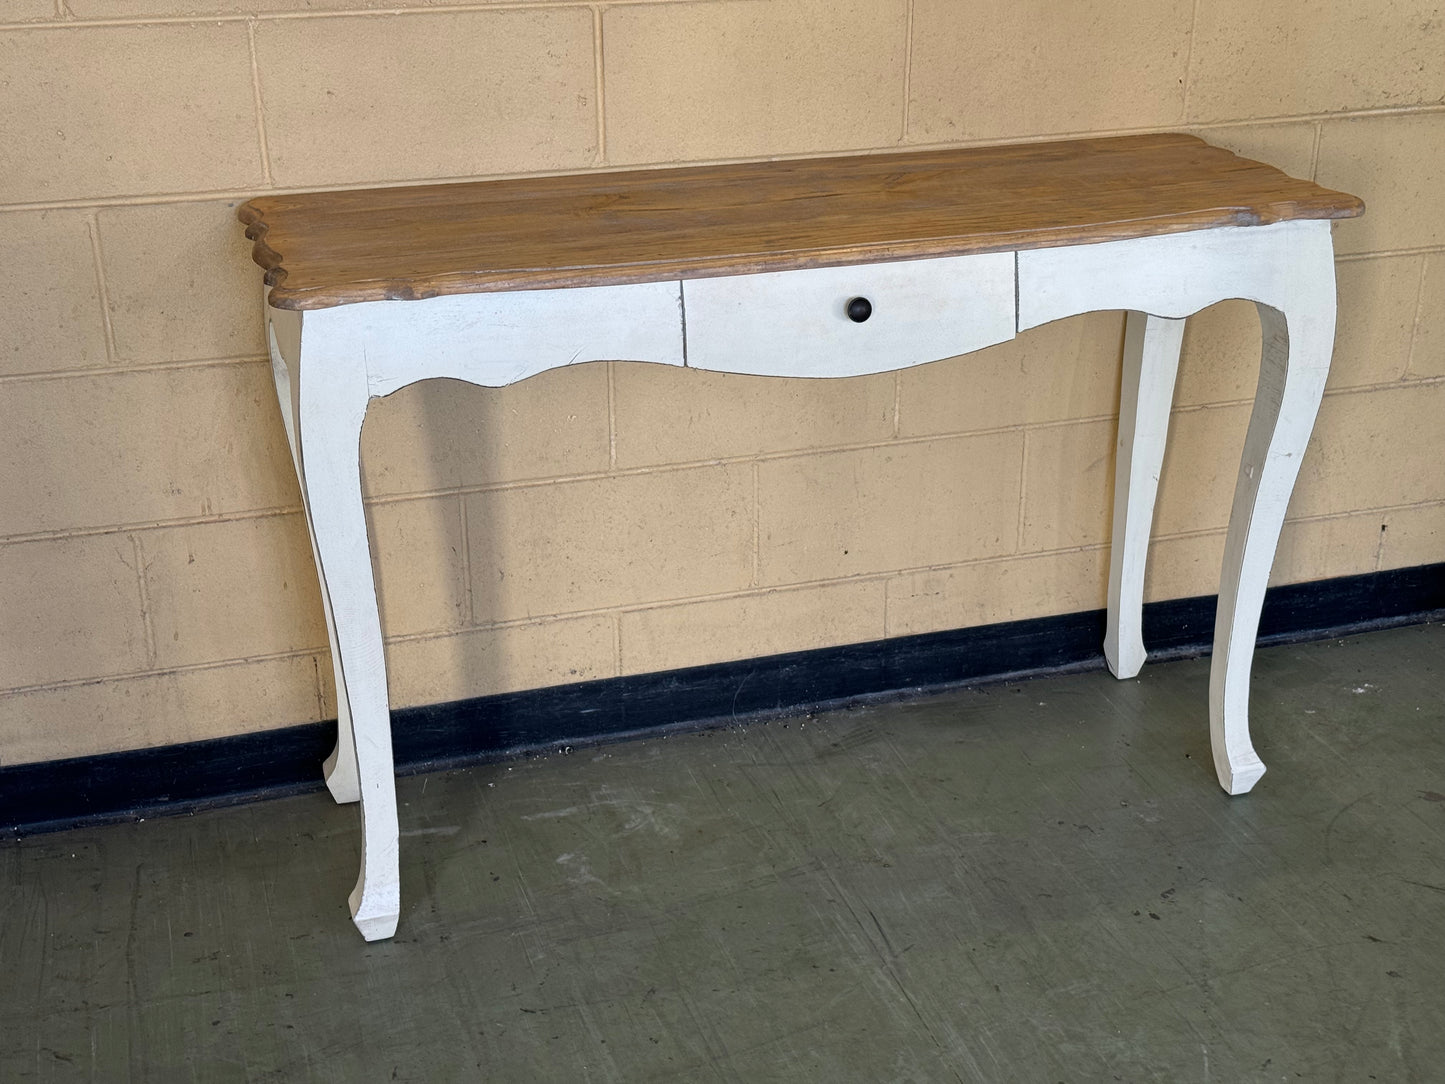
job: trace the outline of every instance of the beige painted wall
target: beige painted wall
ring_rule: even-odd
[[[1445,560],[1445,16],[1438,3],[1220,0],[737,0],[427,4],[399,13],[372,0],[4,0],[0,30],[0,692],[0,765],[287,726],[335,714],[315,580],[260,335],[257,276],[232,215],[238,201],[262,191],[1153,130],[1186,130],[1367,199],[1367,217],[1337,227],[1341,316],[1335,368],[1274,571],[1281,583]],[[581,366],[494,392],[442,381],[374,406],[363,447],[395,702],[402,705],[1102,606],[1122,318],[1097,316],[1061,322],[984,353],[889,375],[824,383],[772,381],[621,364]],[[1228,303],[1197,318],[1189,333],[1152,554],[1151,599],[1212,592],[1257,358],[1257,322],[1248,306]]]

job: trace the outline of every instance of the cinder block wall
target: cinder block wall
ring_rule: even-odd
[[[5,0],[0,48],[0,764],[36,761],[286,726],[335,713],[316,585],[260,334],[258,282],[232,211],[245,197],[265,191],[1182,129],[1367,199],[1367,217],[1337,227],[1341,313],[1335,369],[1274,571],[1277,584],[1445,560],[1445,14],[1436,2],[1258,3],[1244,0],[827,0],[682,0],[381,5],[371,0]],[[1122,318],[1105,314],[1061,322],[984,353],[889,375],[834,382],[783,382],[623,364],[591,364],[495,392],[447,382],[414,388],[372,408],[363,454],[396,704],[411,704],[1102,606]],[[1237,302],[1202,314],[1189,331],[1148,583],[1152,599],[1212,592],[1257,359],[1257,318]]]

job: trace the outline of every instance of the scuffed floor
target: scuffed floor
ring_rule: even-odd
[[[400,780],[404,913],[394,942],[362,943],[344,910],[359,852],[354,813],[317,794],[208,813],[0,842],[0,1080],[764,1081],[1439,1080],[1445,1041],[1445,627],[1421,626],[1258,653],[1253,707],[1256,744],[1269,770],[1253,794],[1230,800],[1213,781],[1206,722],[1207,659],[1151,665],[1133,682],[1093,673],[970,690],[907,702]]]

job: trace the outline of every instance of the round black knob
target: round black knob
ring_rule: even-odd
[[[872,303],[865,297],[857,296],[848,300],[845,305],[845,311],[848,318],[855,323],[861,323],[869,319],[873,310]]]

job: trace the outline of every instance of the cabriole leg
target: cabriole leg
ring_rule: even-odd
[[[1121,680],[1137,675],[1145,660],[1142,627],[1143,586],[1149,540],[1166,439],[1185,321],[1130,311],[1127,318],[1117,442],[1113,524],[1106,635],[1103,649],[1110,671]]]
[[[1327,260],[1301,270],[1298,294],[1287,313],[1262,304],[1258,306],[1263,336],[1261,372],[1245,443],[1226,540],[1211,667],[1210,714],[1213,756],[1219,782],[1230,795],[1248,792],[1266,770],[1250,740],[1248,719],[1250,672],[1263,599],[1285,513],[1322,397],[1332,352],[1335,317],[1333,269]]]
[[[324,578],[318,573],[320,591],[332,659],[338,716],[338,733],[335,747],[323,764],[324,780],[335,801],[344,804],[360,800],[349,705],[336,646],[337,640],[331,602]],[[316,566],[320,568],[310,510],[306,495],[305,473],[297,437],[298,427],[295,406],[299,399],[293,373],[294,364],[288,364],[277,342],[276,329],[268,318],[268,335],[274,380],[288,441],[301,490],[303,507]],[[294,314],[283,314],[280,319],[294,318]]]
[[[359,445],[368,396],[364,374],[342,365],[303,365],[299,382],[299,444],[305,469],[303,483],[320,577],[330,604],[333,652],[338,666],[338,700],[349,705],[353,759],[363,829],[361,872],[349,899],[354,921],[367,941],[393,936],[399,917],[398,830],[388,696],[382,640],[361,491]],[[327,764],[335,777],[345,763],[339,750]]]

